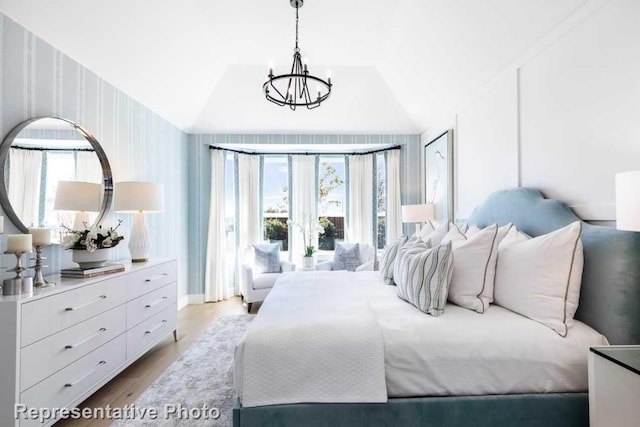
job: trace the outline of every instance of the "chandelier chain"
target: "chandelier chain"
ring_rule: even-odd
[[[299,8],[297,6],[296,9],[296,37],[295,50],[298,51],[299,51],[298,40],[299,42],[299,19],[298,12]]]

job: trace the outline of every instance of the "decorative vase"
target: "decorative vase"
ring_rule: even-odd
[[[73,249],[72,261],[78,264],[81,269],[85,269],[98,268],[104,266],[107,262],[111,260],[112,254],[112,248],[105,248],[101,249],[98,249],[92,252],[85,250]]]
[[[314,260],[313,256],[304,256],[303,259],[302,265],[303,269],[308,270],[310,270],[314,268]]]

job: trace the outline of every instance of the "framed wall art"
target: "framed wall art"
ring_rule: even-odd
[[[433,204],[435,213],[433,220],[439,224],[446,222],[452,222],[454,218],[454,208],[453,165],[453,131],[451,128],[423,146],[423,154],[424,201],[429,204]]]

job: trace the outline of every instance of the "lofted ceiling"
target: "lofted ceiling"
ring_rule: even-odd
[[[425,130],[439,114],[453,108],[542,38],[588,0],[307,0],[300,12],[300,42],[303,55],[308,57],[311,72],[323,76],[331,69],[334,88],[331,98],[317,110],[293,112],[266,102],[261,91],[269,62],[274,63],[276,74],[290,69],[294,42],[294,10],[287,0],[0,0],[0,11],[182,129],[191,133],[236,132],[299,133],[416,133]]]

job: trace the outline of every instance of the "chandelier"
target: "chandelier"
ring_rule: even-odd
[[[290,0],[290,5],[296,9],[296,36],[292,67],[289,74],[274,75],[273,71],[273,67],[269,67],[268,79],[263,85],[263,89],[266,99],[280,106],[288,106],[293,110],[302,106],[312,109],[319,107],[329,96],[331,92],[332,85],[330,76],[328,76],[326,81],[309,73],[306,60],[303,62],[298,43],[299,23],[298,11],[303,5],[304,0]],[[316,83],[316,92],[311,92],[309,85]]]

